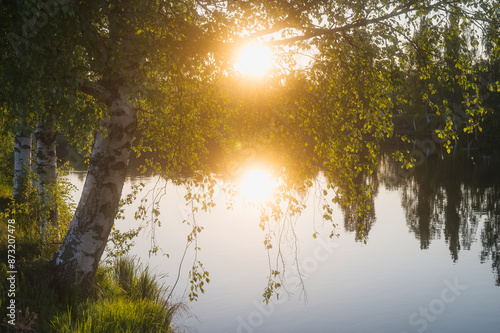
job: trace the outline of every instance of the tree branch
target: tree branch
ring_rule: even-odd
[[[317,29],[311,30],[303,35],[284,39],[266,42],[265,45],[270,46],[276,46],[290,44],[298,41],[302,41],[321,36],[331,35],[361,27],[364,27],[372,24],[377,23],[412,12],[423,10],[430,10],[438,7],[444,4],[450,4],[458,1],[447,1],[443,0],[433,5],[422,7],[413,7],[414,2],[401,9],[392,11],[392,12],[376,18],[368,19],[361,19],[349,24],[340,27]]]
[[[95,98],[103,102],[107,102],[112,96],[110,95],[112,95],[107,89],[95,82],[90,81],[85,79],[79,79],[78,82],[78,89],[82,92]]]

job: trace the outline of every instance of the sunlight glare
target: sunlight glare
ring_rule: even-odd
[[[237,63],[235,64],[235,68],[240,72],[244,74],[252,75],[257,76],[262,76],[271,68],[272,64],[272,53],[271,49],[262,45],[254,44],[249,44],[243,48],[240,52]]]
[[[276,181],[272,179],[271,175],[263,171],[258,169],[254,169],[245,174],[241,181],[240,186],[241,192],[246,199],[251,202],[257,203],[258,202],[264,202],[270,199],[277,185]]]

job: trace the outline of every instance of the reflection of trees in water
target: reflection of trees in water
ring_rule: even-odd
[[[402,204],[405,209],[406,220],[409,227],[420,241],[420,249],[426,249],[429,247],[431,239],[440,238],[440,231],[442,227],[442,211],[440,208],[440,204],[443,200],[441,193],[436,193],[433,195],[426,194],[424,190],[419,191],[418,185],[414,184],[415,180],[409,180],[409,186],[402,187]]]
[[[500,287],[500,241],[498,235],[500,228],[500,187],[490,189],[484,193],[485,200],[484,205],[487,211],[488,216],[481,234],[482,247],[483,247],[481,254],[481,263],[491,259],[493,270],[496,276],[496,285]]]
[[[497,172],[498,168],[498,163],[490,159],[480,158],[476,161],[464,158],[430,159],[411,172],[403,173],[389,155],[382,155],[378,176],[381,183],[388,189],[399,189],[402,193],[402,205],[405,211],[407,223],[410,229],[420,241],[421,249],[427,249],[430,245],[431,241],[443,237],[448,245],[452,259],[457,262],[460,249],[469,250],[474,241],[480,219],[486,219],[481,234],[483,249],[481,256],[483,262],[489,259],[493,261],[493,268],[497,277],[497,284],[500,285],[499,269],[500,265],[500,244],[498,238],[498,233],[500,226],[500,180]]]
[[[355,233],[355,241],[365,241],[368,239],[368,235],[371,228],[376,219],[374,207],[373,202],[373,196],[369,202],[370,208],[361,216],[358,214],[359,210],[359,205],[355,204],[352,204],[348,206],[341,206],[342,211],[344,219],[344,227],[346,231]]]
[[[379,183],[376,171],[375,172],[371,174],[363,173],[359,176],[358,182],[369,186],[372,194],[369,198],[361,195],[356,198],[348,205],[341,205],[341,210],[343,214],[344,222],[344,227],[346,231],[355,233],[355,241],[367,241],[369,232],[373,224],[376,220],[374,205],[374,199],[378,193]]]

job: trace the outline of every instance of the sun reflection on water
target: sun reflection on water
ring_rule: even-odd
[[[269,173],[263,170],[259,169],[252,169],[245,173],[240,182],[240,187],[241,193],[244,197],[247,200],[254,203],[263,203],[271,199],[274,191],[278,184]]]

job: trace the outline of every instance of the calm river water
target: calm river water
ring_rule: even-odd
[[[366,243],[356,240],[357,223],[344,219],[340,209],[334,208],[334,217],[340,237],[329,239],[332,225],[322,222],[315,188],[305,198],[308,207],[294,224],[296,237],[290,237],[282,248],[287,264],[287,293],[283,291],[266,306],[262,297],[269,273],[268,255],[263,245],[264,233],[258,226],[259,212],[250,204],[236,200],[232,210],[227,210],[223,192],[215,188],[216,207],[209,213],[197,213],[196,222],[205,228],[200,235],[198,258],[210,274],[211,281],[197,301],[188,304],[191,315],[178,318],[178,325],[189,331],[207,333],[260,332],[264,333],[289,332],[393,333],[413,332],[500,333],[500,239],[500,187],[499,164],[490,158],[477,156],[472,159],[430,160],[407,174],[401,174],[389,158],[382,158],[378,173],[370,179],[376,190],[372,212],[365,225],[368,232]],[[158,244],[169,257],[161,255],[149,256],[151,229],[140,236],[131,252],[160,273],[166,273],[165,284],[174,285],[190,228],[181,222],[188,212],[184,199],[185,189],[168,184],[160,206],[162,225],[154,231]],[[195,257],[192,246],[187,252],[174,293],[178,299],[187,294],[189,269]],[[146,184],[140,198],[155,185],[156,179],[145,177],[129,177],[123,192],[128,193],[132,185],[142,182]],[[117,221],[118,228],[125,230],[138,224],[133,218],[138,201],[125,208],[126,219]],[[298,245],[298,264],[305,286],[305,292],[297,286],[298,274],[294,265],[295,241]],[[84,174],[74,172],[68,176],[80,191],[84,180]],[[311,236],[316,230],[320,233],[316,240]]]

